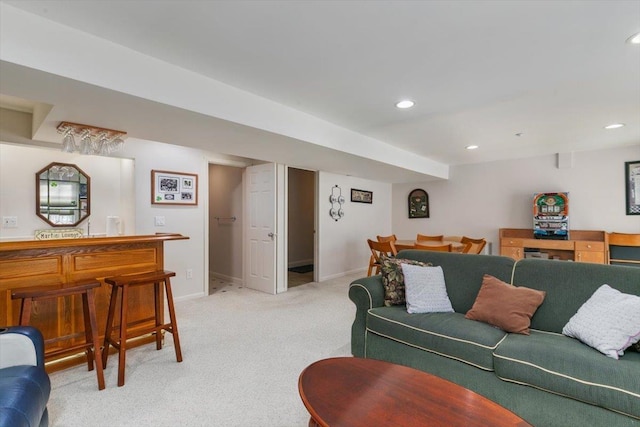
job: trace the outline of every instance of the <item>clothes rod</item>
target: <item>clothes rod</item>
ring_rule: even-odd
[[[236,220],[236,217],[234,216],[230,217],[214,217],[217,221],[224,220],[229,220],[233,222],[237,221]]]

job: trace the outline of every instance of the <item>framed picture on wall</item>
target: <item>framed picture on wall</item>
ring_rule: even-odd
[[[354,189],[351,189],[351,202],[364,203],[372,204],[372,197],[373,193],[370,191]]]
[[[635,161],[625,162],[626,211],[626,215],[640,215],[640,160]]]
[[[198,205],[198,176],[194,174],[167,171],[151,170],[151,204],[176,205]]]
[[[428,195],[425,190],[421,189],[415,189],[411,191],[408,197],[408,216],[410,219],[415,218],[429,218],[429,202]]]

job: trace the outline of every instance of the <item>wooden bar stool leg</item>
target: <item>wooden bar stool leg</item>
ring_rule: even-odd
[[[121,305],[120,328],[119,345],[118,343],[119,351],[118,380],[118,387],[123,386],[125,382],[126,351],[127,329],[128,293],[128,286],[122,286],[121,295]]]
[[[156,349],[161,351],[162,347],[162,332],[161,327],[163,323],[162,322],[163,306],[160,291],[161,293],[161,282],[154,282],[154,291],[155,313],[155,320],[156,332],[155,330],[156,338]]]
[[[90,322],[90,312],[88,300],[88,291],[83,293],[82,292],[83,318],[84,322],[85,340],[86,344],[89,344],[93,342],[93,335]],[[95,352],[91,347],[87,347],[85,352],[87,357],[88,370],[91,371],[94,369],[94,364]]]
[[[113,321],[117,299],[117,292],[118,294],[117,286],[111,286],[111,291],[109,307],[106,325],[104,340],[104,345],[102,351],[102,360],[103,368],[106,368],[110,348],[112,331],[113,327]]]
[[[93,289],[88,289],[86,296],[86,300],[88,308],[89,320],[89,328],[91,332],[91,337],[93,345],[93,349],[99,388],[99,390],[105,389],[105,384],[102,361],[100,346],[99,340],[95,306],[95,297]]]
[[[26,326],[30,324],[30,320],[31,312],[32,302],[31,298],[23,298],[22,301],[21,306],[21,310],[19,324],[21,326]]]
[[[170,279],[167,277],[165,280],[165,288],[167,296],[167,300],[170,317],[171,325],[171,332],[173,337],[176,356],[177,362],[182,362],[182,356],[179,337],[177,324],[174,306],[173,301],[173,297],[171,288]]]

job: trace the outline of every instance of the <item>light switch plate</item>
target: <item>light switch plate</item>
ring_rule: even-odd
[[[2,218],[2,227],[5,228],[18,228],[18,218],[15,216],[6,216]]]
[[[155,216],[155,226],[165,226],[165,217],[163,216]]]

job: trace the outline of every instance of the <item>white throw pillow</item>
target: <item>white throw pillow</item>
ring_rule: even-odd
[[[623,355],[626,348],[640,340],[640,296],[623,293],[605,284],[596,290],[592,296],[586,301],[564,327],[562,332],[566,335],[577,339],[610,357],[616,359]]]
[[[406,306],[409,313],[452,312],[454,311],[447,294],[443,271],[440,266],[434,267],[427,267],[405,264],[401,264],[404,277],[405,287]]]

